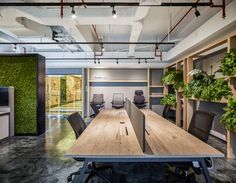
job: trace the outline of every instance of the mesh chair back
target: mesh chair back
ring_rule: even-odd
[[[90,104],[91,107],[94,112],[95,116],[100,112],[96,105],[93,103]]]
[[[188,131],[190,133],[201,140],[207,143],[210,132],[214,118],[215,114],[210,112],[199,110],[195,110],[192,117],[190,125]]]
[[[123,105],[124,103],[124,94],[122,93],[113,93],[113,104],[116,105]]]
[[[137,104],[144,104],[145,102],[145,97],[142,95],[135,95],[134,98],[134,103]]]
[[[82,133],[85,130],[86,126],[86,125],[80,114],[77,112],[76,112],[72,114],[67,117],[67,119],[69,122],[74,131],[76,138],[77,139]]]
[[[135,95],[143,95],[143,90],[135,90]]]
[[[92,100],[95,105],[102,105],[104,101],[104,98],[103,94],[93,94],[93,100]]]

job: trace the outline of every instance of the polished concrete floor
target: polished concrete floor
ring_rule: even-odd
[[[1,141],[0,142],[0,183],[65,183],[67,175],[70,173],[77,170],[81,164],[72,159],[64,158],[63,155],[75,140],[73,132],[67,121],[63,119],[52,118],[47,121],[47,132],[43,135],[39,137],[15,137]],[[169,171],[165,164],[149,163],[129,163],[115,164],[113,169],[114,173],[111,178],[113,183],[137,183],[170,182],[175,178]],[[223,159],[214,159],[215,168],[209,172],[213,179],[213,182],[220,183],[236,182],[236,160],[230,160],[225,158]],[[211,137],[209,143],[218,149],[225,153],[226,147],[225,143],[215,138]],[[90,182],[98,183],[103,182],[95,176]],[[198,182],[204,182],[203,176],[196,176]],[[103,173],[109,176],[108,171]]]
[[[46,111],[46,115],[50,117],[60,117],[67,116],[72,113],[75,112],[80,111],[78,112],[82,113],[82,100],[78,100],[80,101],[75,101],[64,104],[58,105],[60,106],[55,106],[50,108]]]

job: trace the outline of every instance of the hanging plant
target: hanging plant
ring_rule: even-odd
[[[225,76],[231,76],[236,74],[236,49],[231,49],[229,53],[227,53],[225,57],[221,60],[221,65],[219,70],[217,71],[219,72],[223,72],[221,73]]]
[[[230,98],[228,103],[226,107],[224,109],[225,113],[222,116],[220,121],[223,126],[228,130],[232,131],[236,131],[236,98]]]
[[[184,86],[183,77],[183,72],[180,70],[173,70],[171,71],[167,71],[163,76],[161,80],[163,84],[169,85],[173,85],[173,87],[176,91],[177,90],[183,87]]]
[[[169,95],[165,95],[161,100],[160,103],[163,105],[170,105],[172,107],[176,107],[176,95],[172,94],[167,94]]]

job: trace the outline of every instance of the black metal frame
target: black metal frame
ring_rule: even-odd
[[[150,5],[140,4],[137,2],[61,2],[63,3],[57,2],[32,2],[27,3],[15,2],[8,3],[4,2],[6,3],[0,3],[0,6],[70,6],[68,7],[77,6],[87,6],[85,7],[92,6],[107,6],[112,7],[117,6],[121,7],[128,6],[137,6],[156,7],[167,6],[167,7],[171,6],[172,7],[187,7],[206,6],[210,6],[213,4],[210,2],[203,3],[205,2],[199,3],[181,2],[164,2],[160,4],[152,4]]]
[[[129,45],[133,44],[142,45],[157,45],[155,44],[162,45],[173,45],[176,43],[174,42],[155,42],[151,41],[147,42],[130,42],[126,41],[118,42],[110,41],[112,42],[99,42],[95,41],[81,42],[74,41],[72,42],[0,42],[0,45],[10,45],[8,44],[15,45],[74,45],[81,44],[86,45],[90,44],[97,45],[109,45],[113,44],[120,45],[124,45],[128,44]]]
[[[105,163],[107,162],[111,163],[120,162],[118,163],[127,162],[156,162],[160,163],[181,162],[191,162],[195,161],[199,162],[200,165],[206,181],[207,183],[211,183],[212,181],[210,176],[204,159],[205,157],[181,157],[166,157],[150,156],[146,155],[148,156],[140,156],[134,157],[130,156],[126,157],[115,156],[111,157],[107,156],[108,157],[102,156],[98,156],[84,157],[85,159],[83,166],[80,173],[78,183],[82,183],[84,176],[84,175],[87,170],[87,169],[89,162]]]

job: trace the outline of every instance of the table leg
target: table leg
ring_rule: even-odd
[[[88,159],[85,159],[84,164],[83,162],[83,167],[81,168],[79,178],[78,183],[82,183],[84,178],[85,173],[88,167],[88,163],[89,163]]]
[[[209,174],[209,171],[208,170],[204,159],[201,159],[200,164],[205,178],[207,183],[211,183],[212,182],[211,178]]]

